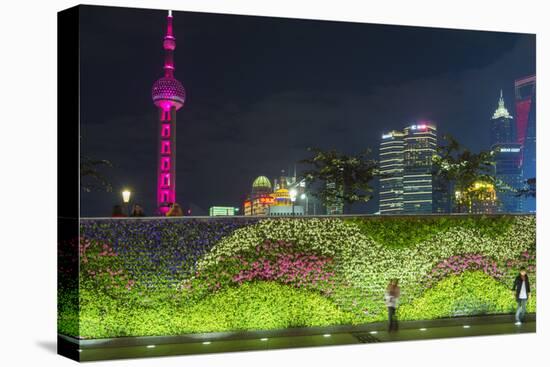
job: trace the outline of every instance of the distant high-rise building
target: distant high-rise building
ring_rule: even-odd
[[[517,142],[516,124],[514,124],[512,117],[505,106],[503,95],[501,90],[497,108],[494,113],[491,119],[491,148],[495,155],[495,176],[497,180],[497,190],[498,211],[508,213],[517,213],[522,211],[521,205],[522,201],[515,192],[522,184],[522,172],[521,168],[522,152],[522,145]]]
[[[405,127],[404,132],[403,186],[403,213],[433,213],[433,206],[432,159],[436,152],[437,146],[437,134],[436,127],[428,123],[422,123]]]
[[[382,140],[380,146],[379,158],[380,166],[380,185],[379,210],[380,214],[398,214],[403,212],[403,171],[404,149],[404,140],[405,134],[401,131],[391,131],[382,135]]]
[[[343,214],[344,210],[344,203],[342,199],[336,198],[333,203],[326,204],[326,211],[327,215],[339,215]],[[327,188],[334,189],[337,187],[335,182],[327,182],[326,184]],[[342,190],[342,188],[339,189]]]
[[[536,79],[535,75],[515,80],[516,118],[517,134],[517,142],[523,145],[525,142],[527,134],[529,118],[535,97],[535,93]]]
[[[516,113],[516,123],[518,132],[517,140],[523,147],[522,161],[523,179],[524,181],[528,179],[536,177],[536,76],[532,75],[515,81]],[[536,200],[533,198],[523,198],[523,211],[532,212],[536,212]]]
[[[432,198],[432,212],[442,214],[451,213],[453,208],[452,207],[453,203],[451,193],[453,192],[452,187],[454,186],[443,177],[434,175],[432,178],[432,189],[433,193]]]

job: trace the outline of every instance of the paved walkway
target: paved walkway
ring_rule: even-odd
[[[320,328],[302,328],[260,332],[199,334],[176,337],[146,337],[103,339],[78,341],[61,336],[58,339],[58,348],[61,354],[66,354],[82,361],[113,359],[151,357],[241,351],[246,351],[318,346],[384,342],[492,335],[531,333],[536,331],[535,315],[528,315],[527,322],[519,326],[514,325],[512,316],[508,315],[471,317],[426,321],[401,322],[399,332],[387,333],[384,322],[364,325]]]

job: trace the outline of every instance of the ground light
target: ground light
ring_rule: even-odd
[[[146,348],[150,348],[149,349],[157,347],[154,345],[147,345]]]
[[[211,344],[211,341],[205,341],[201,344],[206,345],[207,345]]]
[[[377,331],[371,331],[368,333],[372,334],[376,334],[379,332]]]
[[[470,328],[470,325],[464,325],[463,328],[468,329],[466,328]]]
[[[428,329],[424,328],[421,328],[418,330],[422,331],[426,331]]]
[[[330,334],[323,334],[323,337],[329,337],[332,335]]]
[[[269,339],[267,338],[262,338],[259,340],[263,341],[267,341]]]

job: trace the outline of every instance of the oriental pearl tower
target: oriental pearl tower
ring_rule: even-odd
[[[176,47],[176,42],[173,32],[173,20],[172,11],[170,10],[167,17],[167,23],[166,34],[163,40],[163,47],[165,51],[164,72],[164,76],[154,82],[152,88],[152,99],[158,110],[159,121],[158,128],[158,138],[159,142],[158,149],[157,188],[157,207],[160,214],[165,215],[172,203],[176,203],[176,111],[180,109],[184,104],[185,100],[185,90],[183,86],[174,76],[175,65],[174,62],[174,51]]]

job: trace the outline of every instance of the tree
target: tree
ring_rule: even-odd
[[[317,191],[313,195],[321,200],[325,206],[333,205],[337,203],[343,203],[344,209],[344,213],[349,213],[353,204],[357,202],[366,202],[372,198],[372,194],[373,189],[370,185],[371,180],[375,177],[378,172],[378,162],[372,159],[368,159],[371,150],[367,150],[355,156],[351,155],[347,155],[333,150],[324,151],[316,148],[308,148],[308,151],[313,153],[313,157],[300,161],[313,167],[304,173],[304,177],[309,186],[315,183],[320,183]]]
[[[478,153],[474,153],[461,145],[455,138],[450,135],[445,135],[443,138],[446,144],[437,148],[437,153],[433,158],[433,175],[440,178],[448,183],[447,187],[451,187],[455,194],[454,203],[456,211],[461,212],[471,212],[473,204],[480,200],[484,200],[488,193],[484,192],[483,188],[490,190],[496,187],[502,187],[501,183],[495,178],[494,171],[494,153],[491,151],[481,151]]]
[[[81,188],[84,192],[99,191],[105,191],[109,192],[112,191],[112,186],[105,176],[100,171],[100,167],[112,167],[112,163],[107,160],[98,160],[92,159],[86,156],[80,156],[80,184]]]

